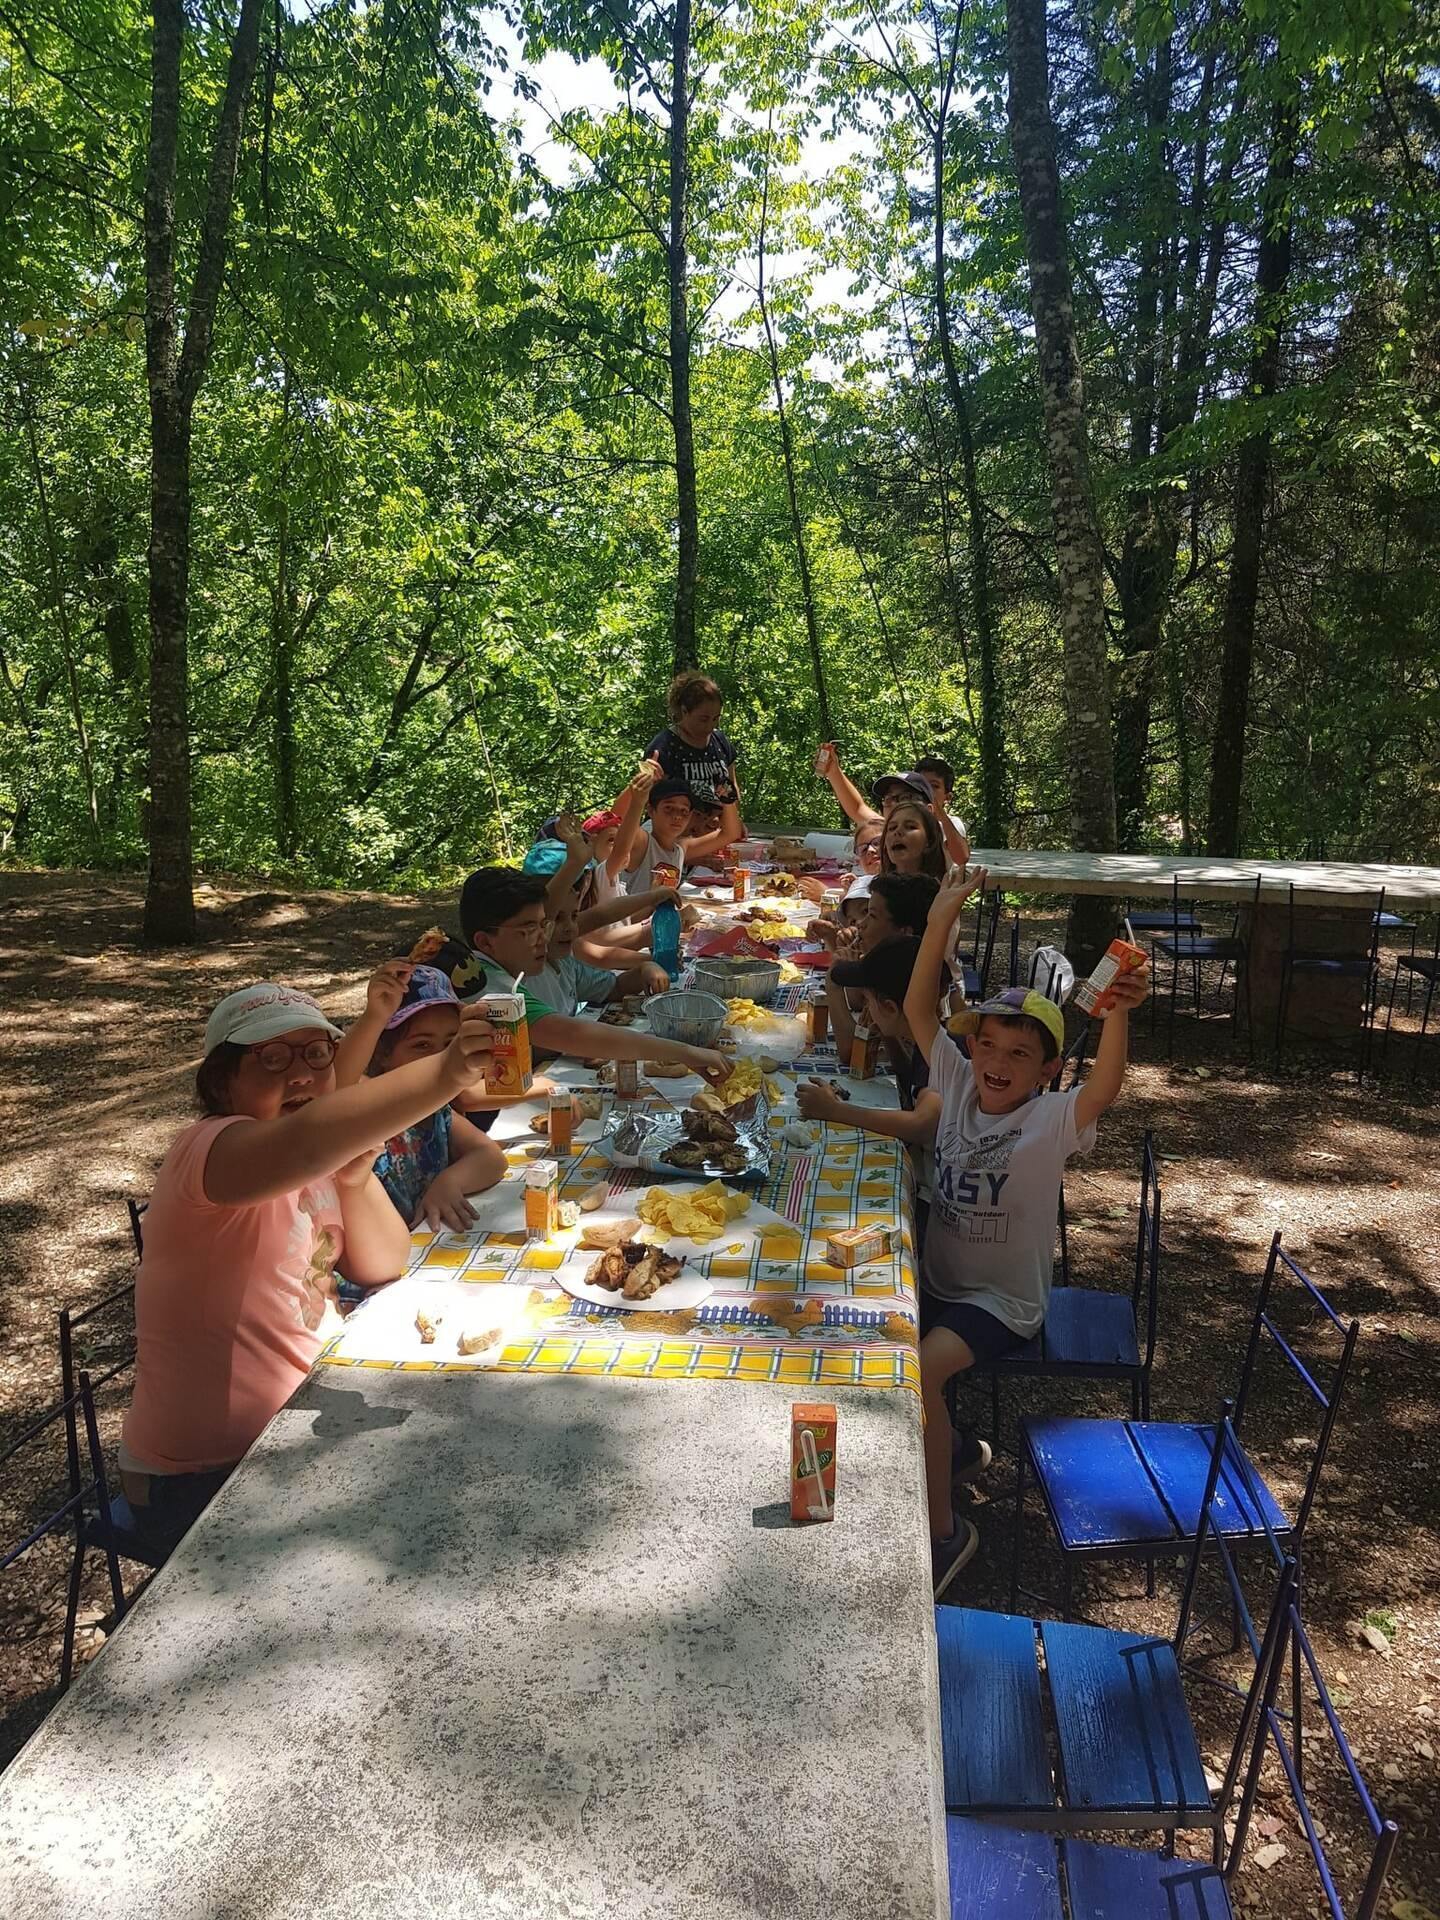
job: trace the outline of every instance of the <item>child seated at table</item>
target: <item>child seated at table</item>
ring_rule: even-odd
[[[373,1166],[377,1177],[407,1226],[464,1231],[476,1217],[465,1196],[491,1188],[505,1176],[505,1158],[499,1147],[448,1103],[387,1139]],[[447,976],[436,967],[392,960],[371,975],[365,1009],[347,1032],[336,1057],[335,1082],[341,1088],[444,1052],[459,1027],[460,1001]]]
[[[606,896],[600,884],[606,868],[602,867],[597,849],[606,850],[606,861],[613,860],[618,827],[603,825],[595,837],[568,812],[547,819],[540,839],[526,852],[521,871],[546,879],[546,915],[553,921],[562,910],[577,910],[580,957],[590,964],[624,970],[647,961],[651,935],[649,917],[663,901],[679,901],[675,888],[661,885],[633,895],[616,883]],[[648,792],[648,782],[637,778],[637,793]],[[619,815],[591,816],[605,822]]]
[[[964,867],[970,856],[968,830],[963,820],[949,810],[953,801],[955,782],[954,771],[947,760],[938,755],[928,755],[917,760],[914,770],[924,778],[929,787],[937,819],[941,826],[947,853],[953,863]],[[957,852],[957,845],[963,845],[963,852]]]
[[[535,981],[547,964],[550,933],[546,906],[547,882],[542,876],[525,874],[511,867],[484,868],[468,876],[460,896],[461,939],[449,939],[432,960],[446,973],[462,1001],[478,994],[515,991],[517,976],[525,975],[518,988],[525,1002],[532,1046],[538,1055],[556,1055],[582,1060],[654,1059],[678,1063],[715,1084],[727,1077],[731,1066],[720,1053],[616,1026],[608,1026],[559,1011],[537,993]],[[475,1089],[457,1103],[466,1114],[491,1110],[504,1103]]]
[[[692,811],[691,789],[685,780],[665,778],[656,781],[650,789],[648,799],[649,819],[635,832],[624,858],[626,891],[633,895],[655,886],[679,887],[687,864],[699,864],[712,852],[741,837],[738,811],[732,802],[722,806],[721,825],[704,835],[686,839]]]
[[[928,756],[912,770],[883,775],[871,785],[871,804],[867,804],[858,787],[843,770],[833,746],[825,750],[816,766],[828,783],[847,818],[858,825],[886,820],[898,802],[908,799],[934,809],[948,860],[961,868],[968,862],[970,849],[963,822],[952,817],[946,809],[953,786],[953,773],[939,756]],[[944,801],[935,796],[936,770],[942,770],[947,782]]]
[[[840,903],[838,922],[813,922],[808,931],[822,943],[831,947],[838,962],[856,961],[883,940],[907,936],[921,938],[938,884],[927,875],[909,876],[891,873],[858,884]],[[839,1057],[846,1061],[853,1044],[860,1004],[835,977],[833,963],[825,983],[831,1030]]]
[[[949,865],[940,827],[933,809],[922,802],[902,800],[893,807],[886,818],[881,846],[881,873],[898,873],[908,875],[928,875],[937,881],[943,878]]]
[[[1149,992],[1146,968],[1119,977],[1090,1076],[1080,1088],[1038,1098],[1065,1044],[1061,1009],[1033,990],[1015,987],[959,1017],[968,1031],[969,1058],[943,1030],[938,1011],[941,968],[961,906],[987,878],[981,869],[968,880],[953,871],[940,886],[913,970],[903,1011],[941,1104],[934,1150],[934,1189],[922,1260],[920,1349],[927,1481],[936,1598],[940,1596],[979,1544],[975,1529],[953,1507],[954,1444],[943,1395],[947,1381],[978,1363],[988,1363],[1025,1345],[1043,1325],[1050,1294],[1059,1192],[1066,1161],[1094,1145],[1096,1122],[1120,1094],[1126,1067],[1129,1013]]]
[[[623,971],[590,964],[575,953],[580,917],[576,902],[560,907],[549,920],[550,931],[546,964],[533,978],[535,996],[567,1019],[584,1005],[598,1006],[634,994],[654,995],[665,993],[671,984],[664,970],[645,955]]]
[[[120,1441],[121,1478],[137,1532],[158,1555],[168,1555],[254,1441],[307,1375],[319,1351],[321,1322],[339,1271],[360,1287],[380,1286],[403,1273],[409,1253],[409,1231],[372,1171],[378,1143],[427,1117],[487,1071],[494,1032],[478,1008],[464,1014],[444,1051],[343,1089],[335,1086],[334,1062],[341,1035],[309,995],[264,981],[226,995],[210,1015],[196,1086],[204,1116],[174,1140],[158,1172],[146,1216],[144,1250],[135,1288],[137,1343],[134,1390]]]

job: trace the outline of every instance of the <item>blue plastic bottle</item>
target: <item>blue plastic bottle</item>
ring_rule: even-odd
[[[655,964],[664,970],[673,985],[680,971],[680,952],[681,918],[678,907],[672,903],[666,902],[657,907],[652,917],[652,954]]]

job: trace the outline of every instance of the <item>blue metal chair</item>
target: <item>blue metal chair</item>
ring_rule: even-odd
[[[105,1509],[85,1513],[80,1527],[85,1545],[117,1553],[152,1569],[161,1566],[165,1557],[145,1542],[136,1529],[133,1515],[123,1491],[110,1492]],[[79,1373],[76,1363],[76,1332],[108,1314],[113,1321],[116,1309],[127,1301],[133,1308],[134,1282],[129,1283],[82,1310],[61,1309],[58,1315],[62,1392],[69,1407]],[[133,1371],[135,1363],[135,1338],[132,1317],[121,1330],[100,1335],[100,1346],[87,1354],[91,1366],[87,1374],[95,1394],[120,1376]],[[73,1410],[66,1417],[66,1443],[72,1497],[80,1488],[81,1466],[78,1428]]]
[[[1062,1558],[1062,1618],[1071,1617],[1075,1566],[1094,1559],[1132,1559],[1149,1563],[1184,1551],[1195,1537],[1214,1429],[1204,1424],[1045,1417],[1021,1420],[1010,1599],[1012,1610],[1019,1598],[1027,1466],[1036,1480]],[[1298,1552],[1313,1504],[1359,1331],[1359,1320],[1344,1323],[1300,1267],[1282,1250],[1280,1232],[1274,1233],[1236,1390],[1235,1428],[1242,1429],[1263,1340],[1267,1336],[1321,1415],[1320,1429],[1295,1515],[1288,1517],[1252,1466],[1258,1497],[1252,1497],[1246,1485],[1224,1476],[1217,1513],[1226,1536],[1253,1541],[1272,1528],[1292,1552]],[[1273,1319],[1269,1306],[1278,1274],[1298,1282],[1300,1303],[1317,1312],[1322,1329],[1342,1335],[1342,1352],[1327,1387],[1323,1387]]]
[[[1396,994],[1401,973],[1405,972],[1407,983],[1407,1014],[1410,1007],[1411,990],[1417,978],[1426,982],[1421,1024],[1412,1061],[1411,1080],[1417,1076],[1437,983],[1440,978],[1440,915],[1437,914],[1435,947],[1432,955],[1418,955],[1413,948],[1409,956],[1397,956],[1387,1011],[1385,1034],[1382,1049],[1382,1063],[1388,1055]]]
[[[1370,941],[1365,949],[1348,952],[1306,948],[1297,945],[1295,917],[1295,885],[1291,882],[1288,891],[1288,920],[1286,945],[1281,955],[1281,976],[1276,1018],[1275,1061],[1280,1064],[1289,1017],[1292,988],[1295,976],[1335,980],[1356,979],[1363,981],[1362,1020],[1356,1064],[1357,1080],[1363,1081],[1369,1063],[1378,993],[1379,940],[1384,911],[1385,889],[1380,890],[1371,919]]]
[[[126,1201],[130,1230],[134,1244],[137,1260],[143,1258],[143,1217],[148,1209],[149,1200],[137,1201],[132,1197],[127,1196]]]
[[[957,955],[961,965],[964,990],[967,1001],[978,1002],[986,997],[1003,898],[998,889],[987,898],[983,890],[976,898],[974,939],[968,955]]]
[[[1123,916],[1133,934],[1141,936],[1153,933],[1170,933],[1175,930],[1177,918],[1182,931],[1199,935],[1203,930],[1192,909],[1186,909],[1176,914],[1174,897],[1175,880],[1172,876],[1172,907],[1168,910],[1142,908],[1129,911]]]
[[[1195,1623],[1195,1598],[1208,1533],[1219,1535],[1226,1488],[1245,1472],[1227,1406],[1213,1429],[1203,1496],[1172,1638],[946,1606],[936,1607],[945,1799],[947,1809],[1053,1833],[1109,1829],[1209,1830],[1216,1855],[1281,1639],[1283,1612],[1293,1590],[1295,1567],[1272,1530],[1265,1531],[1278,1573],[1267,1627],[1258,1635],[1231,1554],[1221,1556],[1233,1603],[1246,1622],[1254,1662],[1219,1791],[1212,1792],[1186,1698],[1182,1667]]]
[[[1182,912],[1179,895],[1180,875],[1172,878],[1172,910],[1165,937],[1152,940],[1152,967],[1158,975],[1158,958],[1162,955],[1170,960],[1168,1033],[1168,1054],[1173,1060],[1178,981],[1181,968],[1188,963],[1191,971],[1196,1017],[1201,1013],[1201,969],[1204,964],[1222,963],[1218,991],[1223,993],[1226,975],[1233,964],[1236,970],[1231,1004],[1231,1031],[1238,1034],[1240,997],[1244,990],[1247,1043],[1253,1046],[1253,1021],[1251,1003],[1248,936],[1242,929],[1240,904],[1235,905],[1228,935],[1206,935],[1195,918]],[[1259,904],[1261,877],[1257,872],[1251,905],[1252,914]],[[1152,995],[1151,1031],[1156,1029],[1159,995]]]
[[[1074,1379],[1110,1379],[1130,1384],[1132,1419],[1150,1420],[1150,1384],[1157,1337],[1161,1215],[1161,1193],[1151,1135],[1147,1129],[1142,1143],[1138,1231],[1132,1284],[1128,1293],[1070,1285],[1067,1224],[1062,1186],[1059,1217],[1061,1283],[1052,1288],[1043,1327],[1024,1347],[973,1371],[990,1374],[992,1438],[999,1434],[1001,1382],[1010,1377],[1060,1377]]]
[[[1322,1908],[1334,1920],[1347,1920],[1317,1819],[1309,1806],[1292,1718],[1290,1736],[1275,1698],[1288,1647],[1302,1665],[1373,1841],[1358,1900],[1349,1913],[1349,1920],[1375,1920],[1399,1836],[1395,1822],[1380,1816],[1351,1752],[1292,1596],[1282,1610],[1280,1636],[1262,1697],[1232,1837],[1224,1865],[1017,1828],[954,1812],[946,1814],[951,1920],[1171,1920],[1235,1920],[1230,1888],[1240,1870],[1266,1756],[1274,1745],[1321,1888]]]
[[[83,1372],[74,1392],[52,1408],[0,1453],[0,1477],[15,1459],[63,1421],[67,1436],[82,1422],[85,1429],[89,1467],[87,1479],[83,1473],[69,1473],[67,1499],[32,1523],[19,1543],[0,1552],[0,1574],[6,1571],[47,1537],[69,1532],[73,1538],[61,1656],[60,1689],[67,1689],[73,1672],[75,1634],[86,1550],[91,1544],[84,1531],[88,1505],[103,1517],[110,1513],[109,1494],[98,1434],[91,1382]],[[116,1620],[123,1616],[126,1605],[115,1546],[103,1545]]]

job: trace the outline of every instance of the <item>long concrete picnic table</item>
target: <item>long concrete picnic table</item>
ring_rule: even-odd
[[[269,1427],[181,1547],[0,1782],[0,1913],[8,1920],[317,1920],[320,1915],[433,1920],[874,1920],[944,1920],[948,1906],[939,1715],[918,1396],[906,1387],[798,1390],[784,1381],[320,1367]],[[838,1402],[838,1491],[831,1523],[793,1528],[788,1519],[790,1405],[819,1397]],[[496,1132],[518,1140],[526,1117],[514,1112]]]
[[[1290,943],[1290,899],[1294,888],[1295,945],[1321,953],[1363,953],[1369,945],[1373,915],[1383,890],[1386,911],[1440,912],[1440,868],[1360,862],[1284,861],[976,848],[971,864],[986,867],[991,883],[1006,892],[1120,897],[1141,901],[1150,912],[1169,906],[1177,879],[1181,903],[1220,902],[1238,908],[1247,951],[1243,990],[1261,1034],[1266,1036],[1278,1013],[1283,951]],[[1286,1021],[1290,1030],[1325,1041],[1352,1033],[1359,1024],[1365,982],[1361,979],[1307,976],[1296,983]],[[1157,990],[1168,987],[1168,962],[1159,955]],[[1228,918],[1207,930],[1228,933]]]

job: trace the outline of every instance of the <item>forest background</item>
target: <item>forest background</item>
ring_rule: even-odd
[[[514,0],[507,10],[428,1],[0,0],[0,408],[0,861],[150,869],[149,938],[189,936],[191,865],[394,891],[517,853],[554,806],[607,801],[656,727],[673,667],[697,662],[723,682],[753,819],[838,825],[811,760],[825,738],[863,775],[946,752],[976,843],[1434,859],[1440,846],[1440,306],[1440,136],[1434,8],[1395,0],[1248,0],[819,4],[811,0]]]

